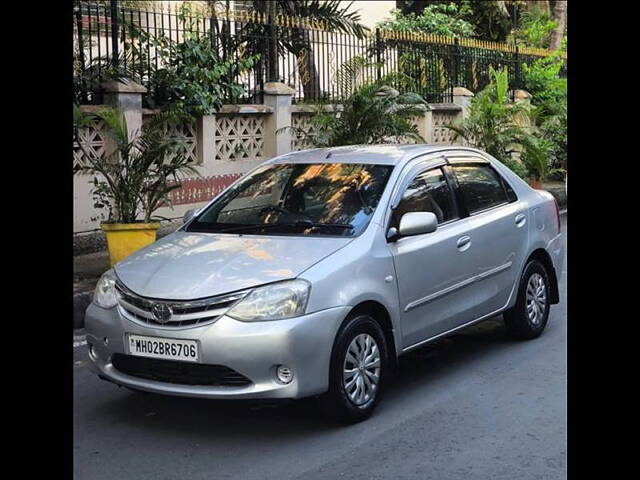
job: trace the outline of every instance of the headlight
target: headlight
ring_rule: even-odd
[[[96,286],[93,301],[100,307],[108,309],[114,307],[117,302],[115,288],[116,277],[114,271],[110,269],[102,275]]]
[[[226,315],[235,319],[243,321],[253,321],[276,320],[296,317],[304,314],[306,307],[310,289],[310,284],[304,280],[299,279],[290,281],[279,282],[254,289],[236,305],[228,311]]]

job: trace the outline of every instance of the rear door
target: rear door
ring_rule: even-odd
[[[475,280],[468,292],[477,300],[475,318],[487,315],[505,306],[514,285],[518,280],[517,267],[526,250],[528,234],[528,212],[526,206],[517,197],[510,185],[488,161],[481,157],[457,156],[447,156],[451,171],[457,184],[458,197],[467,232],[469,247],[475,272]]]

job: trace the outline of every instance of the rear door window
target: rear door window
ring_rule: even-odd
[[[504,181],[494,169],[488,164],[455,164],[451,166],[456,178],[461,196],[470,214],[484,210],[513,201],[514,193],[511,197],[507,194]]]

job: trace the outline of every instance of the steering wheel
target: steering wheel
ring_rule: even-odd
[[[268,214],[266,213],[273,211],[296,218],[306,220],[313,221],[313,219],[308,215],[304,213],[296,212],[292,212],[281,206],[277,205],[269,205],[262,208],[259,213],[262,215]]]

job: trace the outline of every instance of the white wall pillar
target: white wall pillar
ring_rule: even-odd
[[[425,105],[424,107],[423,114],[416,117],[416,125],[418,129],[418,133],[424,138],[426,143],[429,144],[433,143],[433,120],[432,107]]]
[[[264,88],[264,103],[273,109],[272,113],[266,116],[264,138],[264,149],[266,158],[270,158],[284,154],[291,151],[291,131],[287,127],[291,127],[292,105],[292,97],[295,92],[293,89],[282,83],[276,82],[267,82]]]
[[[197,161],[199,165],[203,165],[214,160],[215,158],[215,139],[216,117],[215,115],[202,115],[197,119],[196,128],[196,139],[197,145],[196,147]]]
[[[454,122],[459,122],[463,121],[468,115],[468,110],[472,100],[474,96],[474,93],[467,89],[463,87],[453,87],[453,103],[461,107],[460,111],[454,118]],[[469,144],[462,137],[458,136],[453,144],[465,146]]]
[[[147,92],[146,88],[139,84],[130,80],[126,80],[122,82],[116,81],[103,82],[102,86],[105,91],[105,103],[119,109],[123,112],[126,122],[130,141],[138,135],[142,126],[142,95]]]
[[[473,92],[463,87],[453,87],[453,103],[462,107],[461,115],[463,119],[467,117],[468,113],[468,109],[474,96]]]

